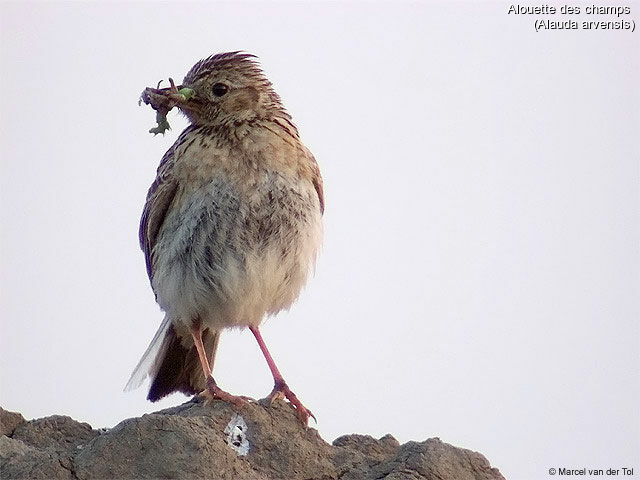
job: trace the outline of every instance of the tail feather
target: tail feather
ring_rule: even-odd
[[[148,376],[154,377],[157,372],[159,367],[158,363],[158,359],[164,357],[169,344],[170,336],[169,329],[173,329],[170,321],[166,315],[163,321],[137,365],[132,373],[130,378],[127,383],[124,390],[129,391],[138,388]],[[175,332],[172,334],[175,336]]]
[[[189,395],[198,393],[206,388],[206,380],[193,342],[179,337],[170,321],[165,318],[158,331],[138,364],[124,390],[130,390],[139,387],[148,375],[152,380],[147,399],[154,402],[175,391],[179,391]],[[203,332],[203,343],[212,368],[220,336],[220,331],[211,331],[207,329]],[[186,340],[187,346],[182,343]]]
[[[192,395],[198,393],[201,389],[197,390],[195,385],[190,381],[192,376],[198,376],[197,373],[204,379],[203,375],[195,347],[185,348],[181,343],[172,325],[167,333],[168,346],[164,355],[158,358],[158,370],[153,376],[147,399],[154,402],[175,391],[180,391],[188,395]]]

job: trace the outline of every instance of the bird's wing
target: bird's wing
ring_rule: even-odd
[[[324,209],[325,205],[324,201],[323,182],[319,167],[312,153],[307,149],[306,153],[310,161],[311,173],[311,179],[314,187],[317,193],[320,205],[321,213],[324,213]]]
[[[147,271],[150,281],[152,280],[152,253],[161,227],[164,222],[167,213],[175,197],[179,185],[172,174],[174,163],[174,145],[164,155],[157,170],[157,175],[148,192],[146,201],[140,222],[139,235],[140,244],[145,256],[146,265]]]
[[[289,115],[285,113],[283,116],[271,120],[277,125],[294,138],[296,143],[302,146],[303,153],[301,154],[304,156],[303,161],[306,167],[308,167],[312,183],[317,193],[320,205],[320,209],[322,214],[324,213],[324,204],[323,181],[319,167],[311,151],[302,144],[299,137],[298,131],[294,124],[293,124]],[[280,137],[280,135],[272,130],[270,131]]]

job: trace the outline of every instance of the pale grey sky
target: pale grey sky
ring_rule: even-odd
[[[326,191],[326,238],[315,276],[294,309],[266,322],[262,332],[285,378],[319,420],[317,427],[327,442],[344,433],[393,434],[402,442],[437,436],[447,442],[482,452],[509,479],[545,479],[550,467],[640,468],[640,173],[640,58],[637,31],[534,31],[532,17],[507,15],[509,3],[262,3],[0,3],[0,156],[0,405],[31,418],[63,413],[99,427],[187,400],[179,394],[153,405],[145,400],[146,388],[124,394],[121,390],[163,317],[150,289],[137,239],[138,219],[159,159],[187,123],[173,111],[168,118],[174,129],[163,138],[146,133],[154,124],[154,111],[136,103],[142,89],[170,76],[180,80],[194,62],[213,53],[242,49],[257,55],[322,168]],[[271,390],[271,376],[249,331],[224,333],[214,375],[232,393],[263,397]],[[640,21],[639,2],[627,2],[633,11],[626,18]]]

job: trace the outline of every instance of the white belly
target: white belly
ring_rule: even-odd
[[[263,179],[250,193],[243,195],[222,177],[214,179],[208,184],[190,192],[180,192],[177,196],[178,208],[172,208],[161,229],[153,253],[153,287],[159,304],[177,326],[187,325],[198,319],[206,326],[216,329],[227,327],[257,325],[267,316],[290,307],[298,296],[314,264],[322,239],[322,221],[318,197],[312,183],[265,172]]]

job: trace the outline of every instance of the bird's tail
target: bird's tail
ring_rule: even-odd
[[[175,391],[180,391],[188,395],[198,393],[206,388],[206,381],[192,337],[182,339],[178,337],[169,318],[166,316],[147,349],[138,363],[125,387],[125,391],[131,390],[140,386],[148,375],[152,380],[148,396],[149,401],[156,401]],[[203,342],[212,369],[221,331],[212,331],[205,329],[203,333]]]

